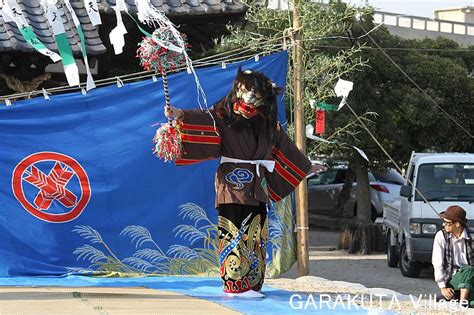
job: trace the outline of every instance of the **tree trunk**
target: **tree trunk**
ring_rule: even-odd
[[[354,165],[353,163],[349,163],[348,169],[347,169],[345,181],[342,188],[337,200],[334,211],[333,210],[334,216],[334,217],[338,218],[342,217],[343,211],[344,211],[344,207],[346,203],[349,199],[352,191],[354,179],[355,179],[355,173],[353,169]],[[352,208],[351,211],[352,213]]]
[[[339,239],[338,249],[348,249],[349,254],[359,252],[362,254],[369,254],[375,251],[384,251],[385,248],[384,243],[384,235],[382,226],[371,223],[367,224],[357,223],[351,223],[344,227]]]
[[[356,167],[357,191],[356,197],[357,201],[357,218],[359,222],[364,223],[372,223],[372,215],[371,202],[370,189],[368,175],[368,162],[359,155],[357,155],[355,163],[356,163]]]
[[[385,247],[384,244],[384,234],[381,225],[375,224],[372,223],[372,211],[370,189],[368,175],[368,164],[366,160],[357,155],[355,163],[355,170],[357,181],[357,210],[356,223],[352,223],[345,226],[340,236],[338,248],[347,249],[349,253],[354,253],[359,252],[362,254],[369,254],[374,251],[383,251]]]

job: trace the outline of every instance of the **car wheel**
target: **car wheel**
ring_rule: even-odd
[[[394,268],[398,266],[399,256],[395,246],[391,245],[391,240],[390,242],[391,236],[391,231],[390,228],[387,232],[386,242],[387,246],[386,245],[387,261],[387,265],[390,267]]]
[[[414,261],[409,259],[408,256],[406,248],[406,243],[404,242],[401,247],[400,252],[399,262],[401,273],[406,277],[417,278],[421,272],[421,268],[422,266],[420,262]]]

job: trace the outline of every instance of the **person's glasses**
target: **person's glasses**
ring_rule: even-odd
[[[454,223],[455,222],[443,220],[443,225],[449,226],[450,225]]]

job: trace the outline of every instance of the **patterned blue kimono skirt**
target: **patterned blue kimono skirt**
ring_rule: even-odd
[[[250,206],[238,204],[222,204],[218,206],[218,225],[220,260],[220,269],[224,292],[231,293],[241,293],[251,290],[260,291],[263,285],[265,273],[266,248],[268,240],[268,233],[267,210],[266,204],[260,202],[260,206]]]

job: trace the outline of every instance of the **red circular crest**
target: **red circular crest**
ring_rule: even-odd
[[[89,180],[87,174],[83,168],[75,159],[63,154],[52,152],[38,152],[23,159],[15,168],[13,172],[12,185],[13,194],[23,207],[26,210],[34,216],[42,220],[53,223],[61,223],[73,220],[79,216],[88,204],[91,196],[91,190]],[[38,189],[38,191],[32,203],[25,197],[24,182],[32,185]],[[58,202],[69,211],[58,214],[54,214],[46,212],[54,201]],[[69,190],[67,187],[68,182],[76,177],[80,187],[80,197],[76,196],[74,192]],[[52,162],[55,164],[48,174],[43,173],[38,167],[42,162]]]

